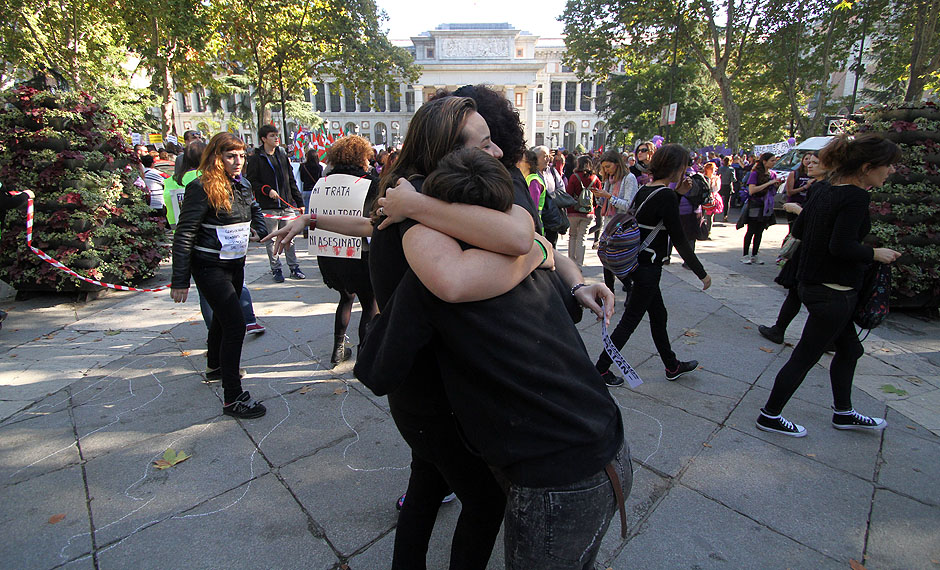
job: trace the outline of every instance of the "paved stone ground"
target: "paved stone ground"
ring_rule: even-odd
[[[303,259],[308,281],[272,284],[262,248],[250,253],[248,276],[257,314],[269,332],[246,340],[242,363],[248,370],[245,386],[269,408],[265,418],[242,422],[220,415],[220,388],[200,382],[206,333],[195,302],[174,306],[166,294],[117,293],[85,304],[63,303],[60,297],[1,303],[11,314],[0,334],[0,525],[3,568],[207,568],[234,567],[383,569],[390,565],[396,515],[393,502],[407,485],[409,453],[389,417],[385,399],[375,397],[352,377],[350,363],[331,370],[328,363],[335,295],[321,283],[314,260]],[[635,484],[628,502],[628,539],[622,540],[617,516],[603,542],[597,568],[846,568],[854,558],[870,569],[938,569],[940,559],[940,323],[897,313],[869,338],[856,376],[855,405],[864,413],[886,417],[890,426],[882,433],[840,432],[829,427],[827,357],[813,370],[786,412],[809,429],[808,437],[797,440],[757,431],[752,424],[791,348],[769,344],[756,333],[757,324],[771,324],[784,294],[772,281],[776,267],[738,264],[743,233],[722,225],[697,248],[716,284],[706,293],[691,273],[673,263],[663,275],[663,290],[670,313],[669,330],[679,357],[700,359],[703,368],[677,382],[666,382],[645,324],[628,343],[625,354],[646,382],[636,390],[615,388],[635,462]],[[449,540],[460,506],[457,501],[442,507],[429,558],[429,568],[446,568]],[[185,451],[191,458],[166,471],[152,467],[168,448]],[[587,318],[580,328],[592,356],[601,350],[599,326]],[[765,250],[775,250],[786,230],[778,224],[764,236]],[[597,258],[590,253],[585,273],[588,280],[601,279]],[[801,319],[787,332],[788,343],[798,340]],[[503,567],[499,546],[489,568]],[[907,394],[887,394],[881,387],[889,384]],[[167,282],[167,268],[153,283]]]

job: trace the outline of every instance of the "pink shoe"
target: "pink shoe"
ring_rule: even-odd
[[[246,325],[246,334],[261,334],[265,332],[265,327],[256,322]]]

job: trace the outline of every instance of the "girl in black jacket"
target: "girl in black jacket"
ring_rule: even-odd
[[[224,394],[223,414],[245,419],[256,418],[265,415],[265,407],[251,398],[248,392],[242,390],[239,363],[246,327],[239,300],[244,280],[244,267],[248,244],[253,229],[262,238],[268,233],[261,210],[254,198],[250,184],[241,174],[245,159],[245,144],[232,133],[219,133],[212,138],[203,154],[199,169],[203,174],[187,186],[174,238],[171,296],[175,302],[186,302],[191,276],[200,293],[214,311],[208,334],[207,381],[221,378]]]
[[[851,392],[856,362],[864,353],[852,319],[866,269],[872,262],[891,263],[901,256],[899,252],[886,248],[873,248],[861,242],[871,229],[869,210],[870,197],[866,188],[881,187],[894,169],[893,164],[901,157],[897,145],[876,135],[846,136],[835,138],[820,152],[820,160],[830,171],[832,185],[829,191],[816,195],[794,222],[793,236],[802,240],[798,251],[799,265],[797,276],[800,298],[810,313],[802,334],[790,358],[777,375],[770,395],[757,420],[757,429],[795,437],[806,436],[805,428],[782,417],[782,410],[831,342],[836,350],[830,368],[830,378],[833,396],[832,426],[838,429],[882,430],[886,425],[885,419],[861,415],[852,407]]]

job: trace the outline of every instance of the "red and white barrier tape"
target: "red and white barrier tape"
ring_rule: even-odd
[[[163,291],[168,289],[169,285],[151,289],[143,289],[114,284],[107,283],[80,275],[57,260],[32,245],[32,238],[34,211],[34,202],[33,198],[28,198],[27,205],[27,218],[26,222],[27,244],[30,249],[38,256],[45,261],[58,269],[80,280],[99,286],[124,291],[155,292]],[[11,192],[13,196],[24,192]]]
[[[282,216],[278,216],[267,214],[263,214],[265,218],[280,220],[285,220],[289,221],[297,218],[300,214],[301,210],[298,208],[293,207],[290,203],[286,202],[280,195],[276,193],[277,199],[281,202],[290,210],[299,213],[295,215]],[[270,190],[274,190],[268,185],[264,185],[262,188],[262,193],[266,187]]]

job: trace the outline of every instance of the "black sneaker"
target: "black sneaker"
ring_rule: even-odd
[[[601,374],[601,376],[605,382],[606,385],[610,387],[615,387],[623,385],[624,379],[619,377],[615,375],[609,370]]]
[[[775,325],[771,327],[760,325],[758,328],[759,333],[768,340],[776,344],[783,344],[784,338],[784,333],[779,329]]]
[[[206,382],[218,381],[222,379],[221,367],[213,369],[207,369],[204,375]],[[239,368],[239,379],[244,378],[247,372],[244,368]]]
[[[674,381],[683,375],[696,369],[699,364],[697,360],[691,360],[693,361],[679,362],[674,370],[665,369],[665,375],[667,380]]]
[[[293,279],[298,280],[302,280],[306,279],[306,275],[301,271],[299,267],[291,270],[290,277]]]
[[[281,267],[276,269],[272,270],[272,274],[274,282],[279,283],[283,283],[285,280]]]
[[[791,422],[780,415],[774,416],[769,416],[762,412],[756,422],[756,426],[759,430],[781,434],[793,437],[802,437],[806,436],[806,429],[802,426]]]
[[[260,403],[251,398],[248,391],[243,391],[234,402],[223,405],[223,414],[243,419],[251,419],[263,416],[266,412],[266,408]]]
[[[838,412],[834,410],[832,421],[833,428],[845,430],[851,429],[858,430],[883,430],[887,425],[887,421],[881,418],[871,417],[860,414],[853,409],[848,412]]]

